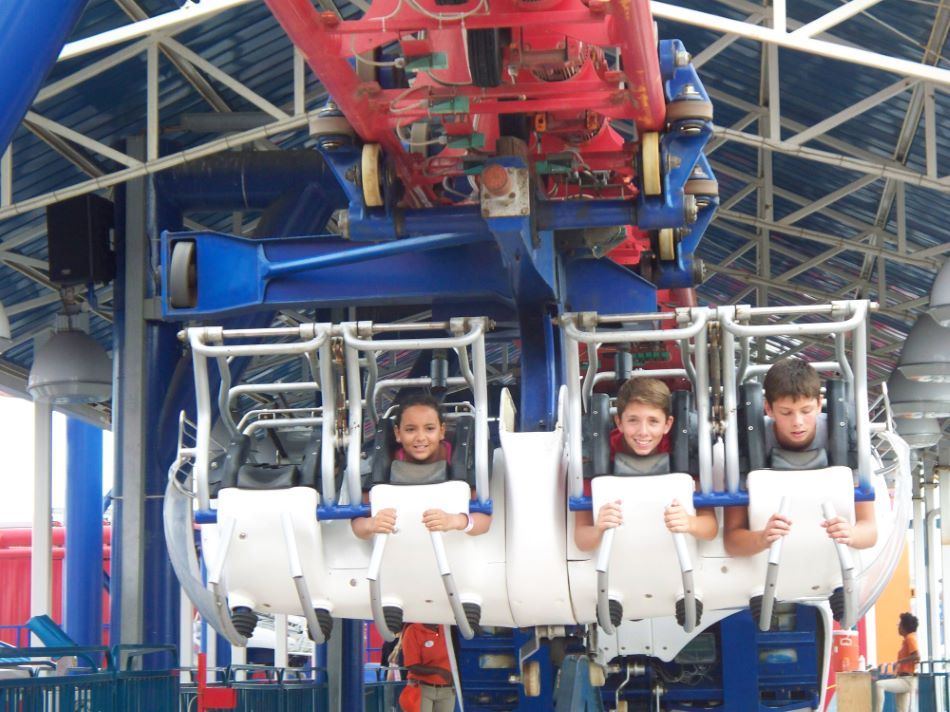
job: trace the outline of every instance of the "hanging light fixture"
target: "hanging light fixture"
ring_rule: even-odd
[[[887,381],[887,386],[892,413],[897,418],[941,418],[950,416],[950,382],[937,382],[927,383],[909,380],[902,375],[899,370],[895,369]]]
[[[947,259],[934,281],[931,292],[930,305],[928,312],[941,326],[950,327],[950,259]]]
[[[913,449],[934,447],[939,442],[942,436],[942,430],[936,418],[923,418],[915,419],[901,418],[896,421],[897,432],[908,444]]]
[[[6,350],[12,343],[12,337],[10,324],[6,310],[2,302],[0,302],[0,353]]]
[[[897,366],[903,376],[911,380],[926,382],[950,382],[950,328],[941,327],[929,314],[923,314],[917,319],[904,344]]]
[[[64,296],[64,307],[65,327],[54,332],[48,341],[35,349],[34,358],[26,388],[34,400],[56,404],[97,403],[108,400],[112,393],[112,364],[108,353],[94,338],[73,325],[80,309],[67,292]]]

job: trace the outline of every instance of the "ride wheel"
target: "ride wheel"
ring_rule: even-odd
[[[538,661],[529,661],[524,664],[522,674],[522,683],[526,697],[539,697],[541,692],[540,677],[540,665]]]
[[[662,190],[660,159],[660,137],[658,132],[645,132],[641,139],[640,166],[641,180],[644,194],[650,196],[656,196],[661,194]]]
[[[169,287],[169,304],[174,308],[194,308],[197,304],[197,280],[196,247],[194,241],[184,240],[175,243],[172,250],[168,281]]]
[[[382,207],[384,203],[381,184],[383,173],[381,169],[382,152],[379,144],[367,144],[363,146],[361,158],[361,178],[363,198],[367,207]]]
[[[670,228],[665,228],[658,231],[658,253],[661,261],[671,261],[676,259],[676,243],[674,230]]]

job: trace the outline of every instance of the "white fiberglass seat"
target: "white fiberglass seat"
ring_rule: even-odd
[[[616,603],[622,606],[622,618],[629,620],[673,616],[686,595],[676,538],[664,525],[664,511],[674,499],[679,501],[690,514],[695,514],[692,504],[695,480],[687,473],[674,473],[663,475],[639,476],[598,476],[591,481],[593,512],[598,512],[605,503],[620,501],[624,524],[615,529],[608,562],[599,562],[598,569],[606,563],[609,585],[607,594],[612,610],[613,625],[618,624]],[[691,565],[698,564],[696,538],[681,535],[681,544]]]
[[[330,591],[325,587],[328,579],[321,528],[316,516],[321,495],[311,487],[262,490],[231,488],[221,489],[218,495],[218,518],[216,556],[222,557],[221,580],[228,593],[228,603],[232,611],[244,607],[253,610],[306,616],[311,625],[311,633],[316,639],[329,634],[333,608]],[[313,610],[318,611],[319,631],[313,631]]]

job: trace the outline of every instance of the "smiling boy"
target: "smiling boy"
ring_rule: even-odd
[[[618,392],[614,422],[622,436],[622,449],[615,457],[614,474],[623,474],[618,463],[624,459],[643,462],[659,452],[662,440],[672,428],[674,419],[671,414],[671,395],[669,389],[662,381],[652,378],[632,378],[625,383]],[[590,551],[598,547],[606,530],[623,524],[621,501],[604,504],[598,513],[596,524],[590,511],[575,512],[575,543],[582,551]],[[663,514],[665,523],[670,532],[691,534],[700,539],[712,539],[718,531],[718,523],[713,509],[701,509],[691,516],[678,501],[674,500]],[[651,472],[642,474],[665,474],[669,471],[668,462],[664,472]]]
[[[776,362],[769,370],[764,380],[765,412],[772,420],[771,428],[766,430],[766,448],[770,451],[775,447],[793,451],[802,451],[824,449],[827,445],[827,432],[818,428],[822,402],[820,377],[808,363],[796,358],[787,358]],[[790,532],[792,524],[790,517],[777,513],[772,515],[762,530],[750,530],[747,507],[727,507],[724,512],[724,543],[727,553],[736,556],[750,556],[765,550],[774,542]],[[855,502],[855,522],[853,526],[845,517],[837,516],[822,523],[831,539],[856,549],[868,548],[875,544],[877,536],[873,502]]]

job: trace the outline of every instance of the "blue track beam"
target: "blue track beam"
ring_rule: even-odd
[[[86,4],[86,0],[33,0],[26,2],[11,1],[0,3],[0,65],[6,69],[0,76],[0,96],[3,100],[0,110],[0,155],[5,150],[35,97],[43,81],[56,59]]]
[[[65,631],[78,645],[86,647],[102,645],[103,552],[102,495],[103,436],[100,429],[73,418],[67,419],[66,547],[65,558]]]

